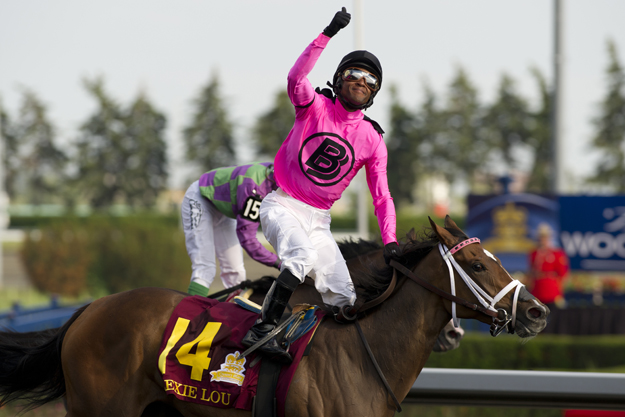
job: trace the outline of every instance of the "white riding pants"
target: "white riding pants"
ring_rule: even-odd
[[[192,265],[192,273],[191,280],[209,288],[213,281],[216,273],[216,258],[220,261],[221,279],[225,288],[235,286],[246,279],[246,273],[243,260],[243,252],[236,233],[236,220],[229,217],[218,211],[216,207],[200,194],[199,182],[195,181],[186,192],[182,204],[181,213],[186,246]]]
[[[336,306],[353,305],[356,299],[356,293],[345,261],[330,231],[331,217],[329,211],[315,208],[291,197],[280,189],[269,194],[263,199],[260,209],[261,226],[267,240],[271,243],[282,262],[281,269],[288,269],[295,276],[303,282],[307,274],[314,279],[316,288],[325,303]]]

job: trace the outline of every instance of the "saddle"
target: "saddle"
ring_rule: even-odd
[[[183,299],[175,308],[165,329],[158,359],[158,366],[163,378],[165,391],[181,400],[221,408],[233,408],[250,411],[254,410],[255,415],[262,416],[284,415],[284,405],[290,384],[300,360],[308,349],[315,330],[325,313],[313,306],[299,307],[279,336],[294,358],[292,365],[277,366],[253,352],[245,356],[241,353],[246,348],[241,345],[242,338],[258,317],[259,306],[253,311],[231,302],[226,303],[200,296],[191,296]]]

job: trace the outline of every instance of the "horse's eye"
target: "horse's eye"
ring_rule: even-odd
[[[472,265],[472,269],[476,272],[480,272],[484,270],[484,268],[483,264],[479,263],[476,263]]]

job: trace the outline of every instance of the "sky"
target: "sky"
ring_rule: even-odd
[[[356,48],[356,32],[360,24],[363,35],[360,45],[380,58],[384,71],[384,85],[367,115],[386,127],[389,123],[390,85],[396,85],[401,103],[415,111],[423,101],[423,86],[427,84],[442,98],[459,66],[465,69],[480,93],[480,99],[485,105],[493,101],[502,74],[509,74],[517,83],[519,92],[536,105],[538,89],[529,68],[538,68],[550,82],[553,78],[554,0],[439,0],[361,0],[362,14],[354,11],[357,0],[230,0],[226,1],[190,0],[167,1],[163,0],[0,0],[0,102],[13,118],[18,112],[22,88],[32,89],[49,108],[49,117],[57,127],[59,141],[66,144],[77,136],[79,124],[95,110],[95,103],[85,90],[81,80],[103,76],[107,93],[126,106],[142,91],[168,119],[167,137],[173,188],[186,188],[181,130],[191,121],[192,101],[216,73],[220,79],[221,89],[239,140],[240,164],[253,158],[248,146],[251,127],[256,119],[271,108],[275,95],[286,86],[286,74],[302,51],[329,24],[334,14],[344,6],[352,15],[351,24],[332,39],[309,77],[313,86],[325,86],[343,56]],[[597,115],[599,103],[606,91],[607,40],[614,39],[621,62],[625,62],[625,0],[577,0],[563,2],[564,53],[563,82],[563,165],[567,176],[580,177],[589,173],[597,158],[588,149],[594,131],[590,120]]]

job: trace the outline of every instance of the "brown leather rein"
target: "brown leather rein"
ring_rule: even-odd
[[[395,260],[391,260],[390,264],[394,269],[399,271],[404,275],[430,291],[442,297],[472,310],[478,311],[496,319],[500,318],[498,312],[490,310],[482,306],[463,299],[442,290],[414,274],[414,272]]]
[[[472,310],[481,312],[495,319],[500,319],[498,312],[490,310],[478,304],[472,303],[445,291],[433,285],[427,281],[417,276],[414,272],[395,260],[391,260],[390,265],[394,269],[392,278],[390,283],[386,290],[379,296],[367,302],[359,302],[359,300],[350,308],[345,308],[343,312],[344,317],[348,320],[355,320],[358,314],[366,311],[380,304],[391,296],[397,285],[397,270],[405,276],[428,290],[448,300],[456,303]]]
[[[397,411],[401,412],[402,410],[399,400],[396,397],[378,364],[358,321],[358,314],[370,309],[380,304],[391,296],[397,287],[397,271],[401,272],[405,277],[412,280],[426,289],[442,297],[472,310],[481,312],[493,318],[494,322],[501,320],[498,313],[482,306],[465,300],[440,289],[427,281],[417,276],[414,272],[395,260],[391,260],[390,265],[393,269],[393,275],[390,283],[386,290],[379,296],[367,302],[356,302],[352,307],[346,306],[342,309],[342,315],[346,320],[353,321],[365,348],[382,382],[394,403]]]
[[[401,272],[404,276],[441,297],[475,311],[478,311],[488,316],[493,318],[493,322],[503,322],[506,320],[505,311],[501,310],[493,311],[482,306],[468,301],[442,290],[423,279],[417,276],[414,272],[395,260],[391,260],[390,265],[393,269],[393,275],[390,283],[386,290],[379,296],[367,302],[357,300],[353,306],[344,306],[341,311],[343,318],[349,321],[353,321],[358,331],[359,335],[372,362],[381,380],[391,397],[395,405],[397,411],[401,412],[402,410],[400,403],[394,394],[381,369],[378,364],[358,321],[358,315],[380,304],[391,296],[397,287],[397,271]],[[505,317],[499,316],[502,311]]]

